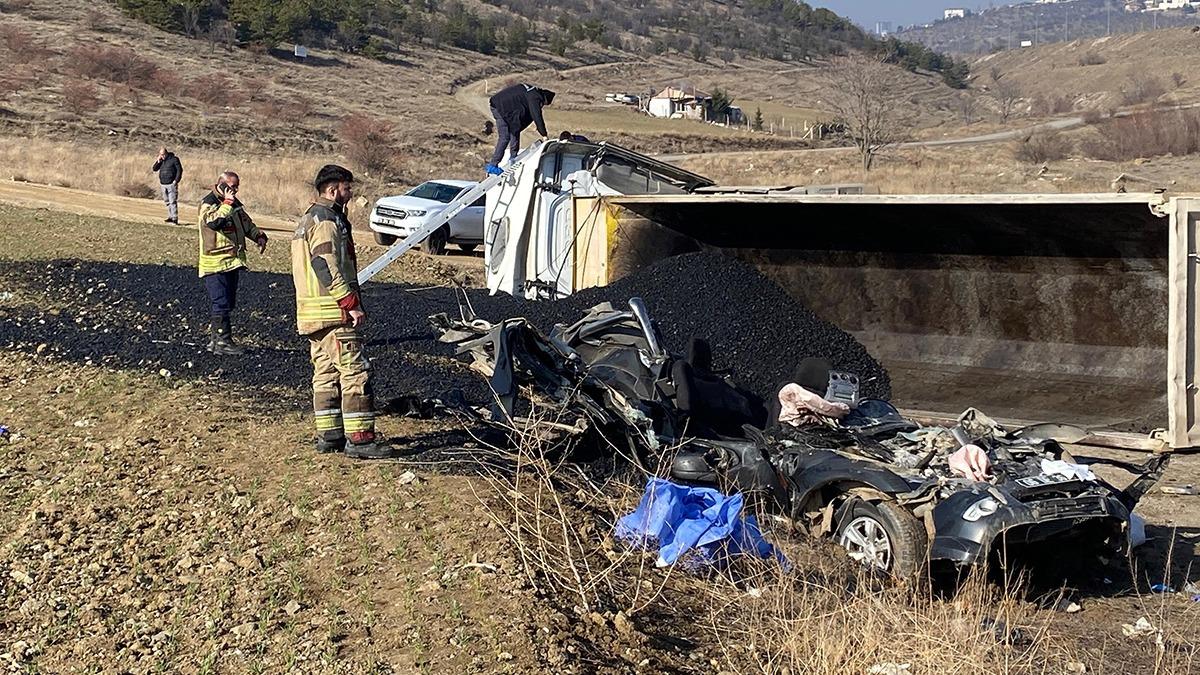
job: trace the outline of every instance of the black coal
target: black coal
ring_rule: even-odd
[[[259,272],[243,273],[234,325],[237,336],[251,348],[246,356],[217,358],[205,352],[208,302],[194,268],[58,259],[50,262],[4,262],[3,288],[14,293],[17,304],[0,309],[0,347],[38,353],[60,359],[156,372],[165,369],[175,377],[212,380],[282,391],[285,405],[301,405],[308,400],[310,372],[306,340],[295,332],[292,286],[289,275]],[[707,338],[714,347],[714,368],[729,371],[737,382],[766,398],[804,356],[824,356],[837,367],[862,375],[868,395],[888,397],[891,386],[885,371],[852,336],[821,320],[748,265],[710,252],[670,258],[607,287],[590,289],[558,302],[530,302],[475,290],[467,293],[478,316],[493,321],[522,315],[543,329],[577,320],[585,309],[604,301],[623,307],[632,295],[644,298],[672,351],[682,351],[692,336]],[[377,373],[376,388],[381,401],[403,396],[457,398],[480,403],[491,401],[485,381],[454,360],[450,347],[438,343],[426,317],[443,312],[458,314],[457,293],[451,288],[415,289],[403,284],[369,283],[363,298],[369,313],[368,349]]]

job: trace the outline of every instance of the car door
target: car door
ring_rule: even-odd
[[[455,216],[451,221],[451,238],[457,242],[465,242],[478,243],[483,241],[483,224],[484,220],[486,193]]]

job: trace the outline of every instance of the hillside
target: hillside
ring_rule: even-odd
[[[1023,108],[1034,107],[1036,113],[1061,113],[1111,110],[1127,106],[1152,103],[1169,104],[1189,103],[1200,98],[1200,79],[1192,75],[1200,71],[1200,34],[1187,27],[1149,32],[1118,35],[1045,45],[1035,48],[999,52],[981,57],[971,64],[976,76],[975,87],[985,91],[996,88],[991,73],[1001,74],[1021,97]]]
[[[314,0],[214,0],[201,4],[176,0],[113,0],[130,15],[165,30],[195,37],[216,36],[226,40],[271,47],[281,42],[296,42],[379,58],[405,46],[453,46],[488,55],[499,52],[522,54],[538,46],[563,57],[589,51],[593,59],[609,50],[648,56],[677,52],[702,60],[715,55],[726,61],[742,56],[797,60],[868,46],[872,39],[847,20],[827,10],[788,0],[750,0],[729,3],[711,0],[689,3],[653,0],[630,4],[607,0],[465,0],[395,0],[387,3],[359,0],[331,3]]]
[[[1163,28],[1199,25],[1200,15],[1178,11],[1167,11],[1126,13],[1121,3],[1109,0],[1072,0],[1067,2],[1010,5],[991,8],[964,18],[938,21],[927,26],[914,26],[896,33],[899,38],[921,43],[933,49],[958,54],[983,54],[998,50],[1019,48],[1023,41],[1030,41],[1034,46],[1080,39],[1138,33]]]
[[[337,160],[366,171],[368,197],[437,176],[475,176],[495,139],[484,134],[487,94],[522,75],[561,93],[547,115],[549,126],[613,140],[645,152],[683,153],[804,147],[791,130],[823,118],[821,91],[813,70],[821,60],[803,63],[735,54],[729,62],[674,52],[644,57],[585,40],[561,56],[535,39],[525,53],[483,53],[432,41],[395,43],[382,58],[313,46],[306,60],[294,59],[290,50],[248,43],[238,48],[209,35],[196,38],[155,28],[111,5],[94,5],[83,0],[5,0],[0,25],[0,60],[18,65],[0,74],[0,153],[8,177],[121,194],[144,194],[154,186],[145,165],[159,144],[179,148],[195,171],[186,172],[181,197],[192,201],[202,196],[216,171],[231,164],[241,167],[247,185],[272,186],[258,208],[281,215],[293,214],[307,196],[306,175],[325,161]],[[760,108],[773,135],[688,121],[647,118],[629,107],[603,103],[605,91],[641,91],[683,82],[703,88],[721,86],[751,115]],[[956,101],[965,94],[949,89],[936,74],[910,74],[909,111],[918,125],[928,128],[955,124]],[[737,10],[748,16],[758,2]]]

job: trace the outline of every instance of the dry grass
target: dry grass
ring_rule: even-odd
[[[1084,143],[1082,149],[1085,155],[1094,159],[1114,161],[1126,161],[1142,158],[1168,155],[1183,156],[1200,152],[1200,111],[1192,110],[1144,112],[1122,118],[1112,118],[1096,125],[1094,136]]]
[[[150,170],[158,148],[130,146],[82,146],[78,144],[34,138],[22,140],[0,138],[0,165],[5,167],[6,176],[19,175],[28,181],[120,195],[132,194],[134,185],[145,185],[153,194],[157,189],[157,175]],[[208,192],[220,172],[228,168],[238,172],[242,182],[242,196],[251,211],[289,217],[299,214],[312,200],[311,180],[324,161],[318,157],[283,154],[234,156],[217,151],[179,150],[184,169],[184,179],[180,187],[180,201],[196,203]]]
[[[572,464],[546,459],[560,456],[567,445],[549,441],[533,422],[511,427],[510,434],[519,439],[515,451],[492,448],[483,453],[491,490],[478,495],[491,519],[507,535],[531,587],[580,626],[578,635],[610,630],[616,634],[613,653],[646,646],[643,632],[664,632],[710,658],[713,669],[730,672],[838,674],[849,673],[1061,673],[1084,664],[1093,673],[1117,662],[1098,663],[1055,628],[1055,613],[1040,611],[1025,599],[1021,582],[999,585],[975,573],[951,595],[935,594],[925,581],[903,586],[860,571],[826,548],[814,554],[812,541],[786,541],[782,546],[794,565],[788,569],[772,561],[741,561],[724,570],[699,577],[650,566],[654,554],[631,550],[611,539],[613,523],[637,503],[639,490],[628,482],[611,479],[599,486]],[[1189,673],[1196,650],[1182,643],[1159,653],[1153,662],[1157,673]],[[1170,637],[1172,628],[1166,616],[1158,616],[1154,623]],[[681,658],[668,653],[658,653],[662,659]],[[656,662],[655,668],[668,669],[666,662]]]

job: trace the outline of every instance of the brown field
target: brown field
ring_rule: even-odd
[[[1142,505],[1154,543],[1102,573],[1118,578],[1127,565],[1141,581],[1133,589],[1080,595],[1071,581],[1006,584],[975,577],[957,594],[943,598],[921,585],[908,589],[861,576],[833,546],[775,535],[795,567],[751,565],[730,576],[699,577],[653,568],[650,557],[615,546],[609,536],[612,518],[631,509],[639,489],[621,480],[596,483],[571,469],[536,460],[534,440],[515,454],[477,445],[462,463],[407,461],[366,464],[311,453],[305,412],[279,403],[295,394],[209,378],[103,366],[23,351],[0,351],[0,414],[11,435],[0,443],[0,573],[6,581],[0,600],[6,662],[26,671],[305,672],[806,672],[829,675],[909,663],[909,672],[996,673],[1092,673],[1191,673],[1197,657],[1197,606],[1184,593],[1153,595],[1135,590],[1162,578],[1179,588],[1188,580],[1199,520],[1189,498],[1152,493]],[[118,261],[128,266],[189,267],[193,262],[193,233],[160,225],[139,225],[134,239],[121,221],[0,207],[0,285],[13,294],[0,302],[0,316],[18,315],[33,305],[50,317],[71,299],[45,297],[36,279],[16,278],[2,271],[30,261]],[[415,453],[453,426],[453,421],[384,416],[380,427]],[[421,285],[445,283],[454,272],[417,253],[390,269],[384,279]],[[1200,461],[1184,455],[1170,467],[1168,485],[1200,481]],[[251,261],[257,275],[287,271],[286,250],[278,246]],[[1163,640],[1122,636],[1121,626],[1145,615]],[[1048,610],[1063,593],[1083,605],[1078,614]],[[518,464],[519,474],[454,468]],[[1004,622],[1002,631],[980,628],[983,620]],[[244,300],[250,318],[255,300]]]

